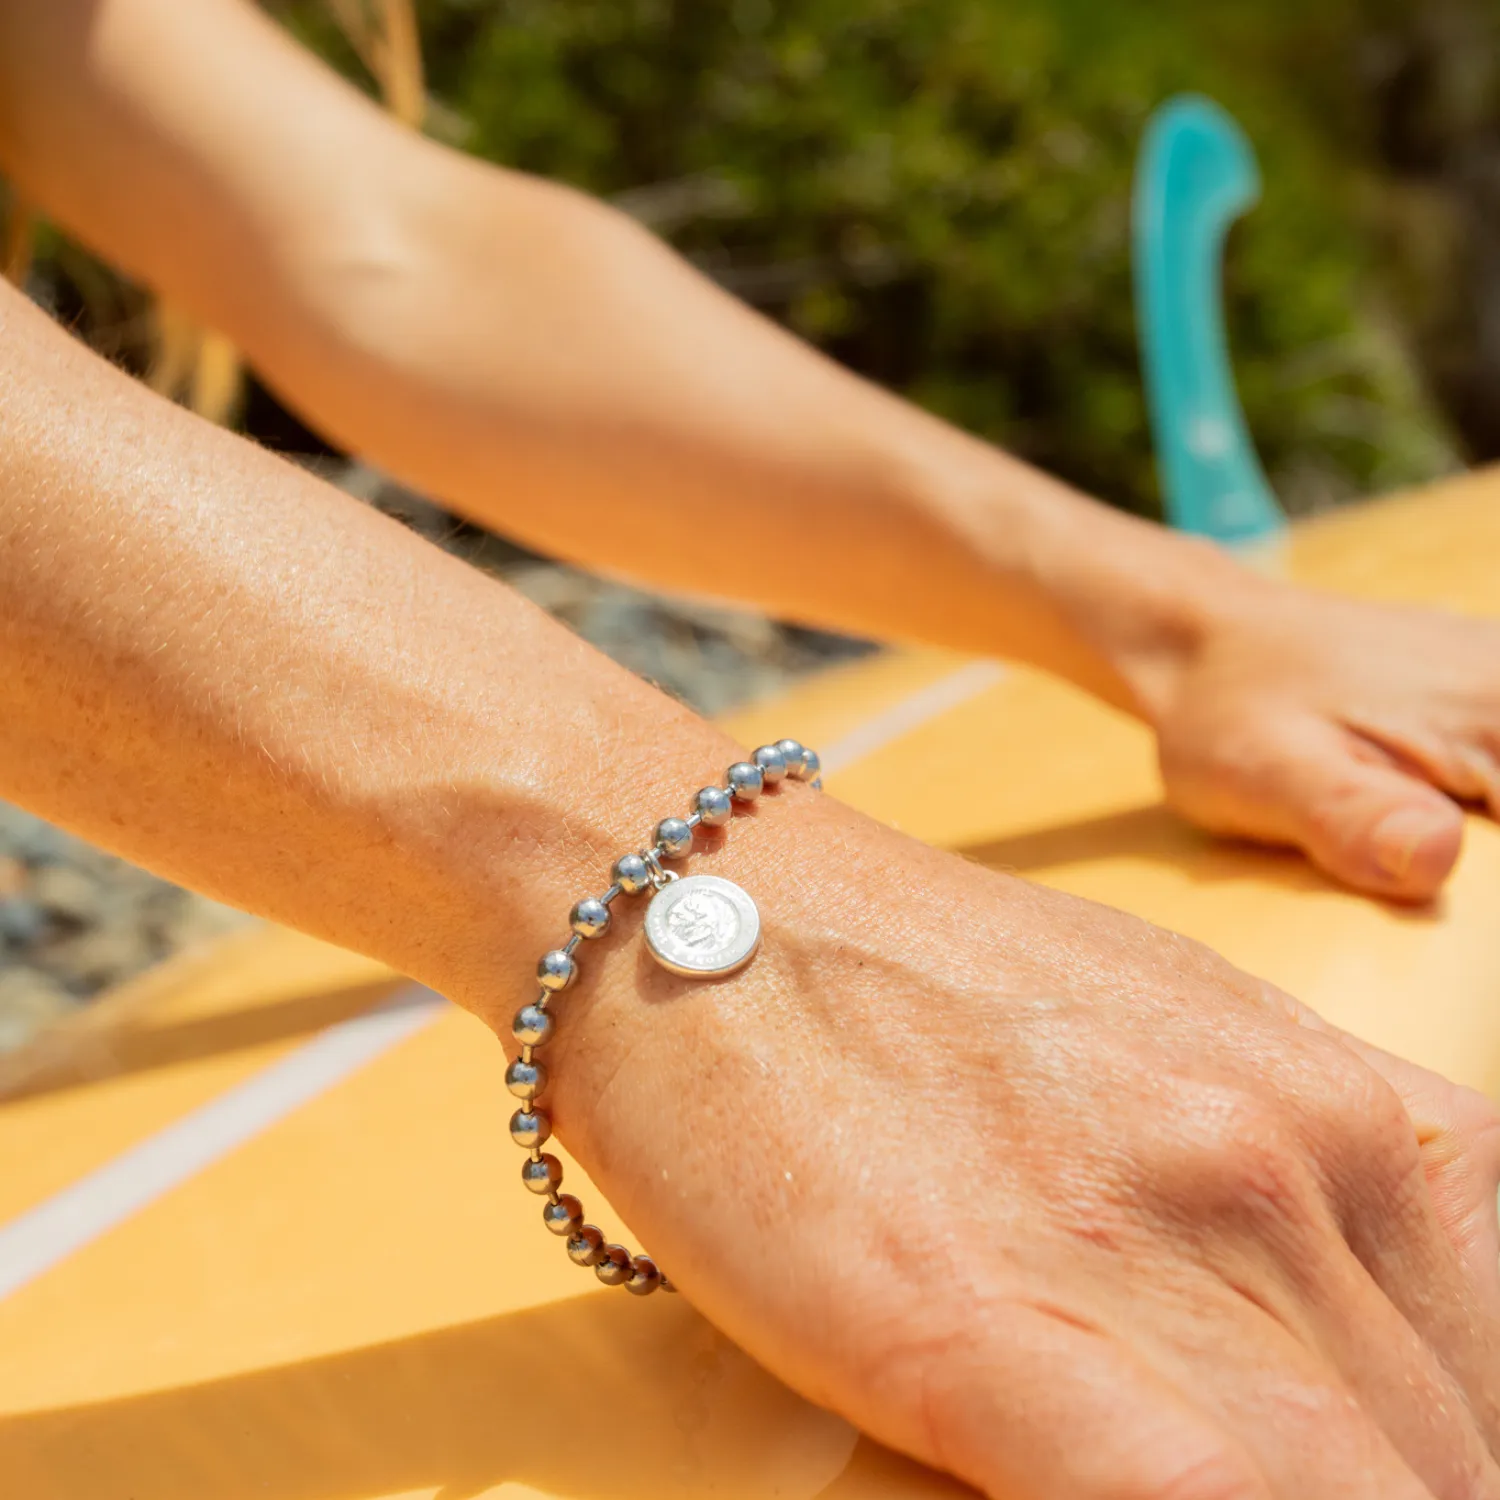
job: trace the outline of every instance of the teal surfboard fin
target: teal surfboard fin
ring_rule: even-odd
[[[1224,325],[1221,274],[1224,239],[1232,222],[1259,198],[1260,178],[1252,146],[1231,116],[1208,98],[1186,95],[1170,99],[1149,120],[1137,161],[1133,208],[1135,294],[1145,380],[1165,514],[1172,526],[1234,545],[1270,539],[1283,528],[1284,518],[1258,459],[1235,388]]]

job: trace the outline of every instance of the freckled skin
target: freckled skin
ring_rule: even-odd
[[[1334,1033],[1288,998],[1172,933],[928,850],[789,780],[700,841],[693,867],[739,882],[759,903],[764,943],[750,967],[711,986],[664,971],[643,954],[637,898],[622,897],[546,1052],[558,1131],[703,1312],[791,1384],[877,1435],[1005,1500],[1500,1497],[1499,1123],[1484,1100]],[[705,510],[759,516],[695,583],[811,621],[1022,657],[1065,675],[1154,724],[1172,797],[1209,827],[1294,844],[1358,887],[1419,899],[1437,887],[1458,849],[1457,799],[1499,801],[1500,645],[1492,625],[1324,598],[1253,578],[1217,554],[1110,512],[845,374],[727,299],[616,214],[552,187],[471,163],[397,130],[236,0],[0,0],[0,161],[45,210],[235,338],[277,388],[332,435],[471,515],[559,553],[680,586],[681,534]],[[508,1032],[517,989],[615,858],[744,750],[592,651],[509,591],[275,458],[152,397],[7,291],[0,293],[0,793],[196,888],[392,962]]]

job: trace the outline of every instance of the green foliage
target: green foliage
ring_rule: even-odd
[[[1367,93],[1354,66],[1400,0],[1108,0],[418,0],[436,133],[489,159],[573,183],[621,202],[729,287],[866,374],[1115,502],[1148,512],[1158,503],[1138,367],[1129,273],[1129,189],[1134,153],[1150,110],[1178,90],[1206,91],[1237,115],[1256,144],[1266,180],[1265,200],[1232,235],[1228,277],[1231,341],[1250,422],[1277,488],[1295,510],[1431,476],[1456,462],[1452,442],[1408,354],[1403,326],[1387,305],[1363,220],[1372,175]],[[334,66],[370,86],[321,0],[290,0],[274,10]]]

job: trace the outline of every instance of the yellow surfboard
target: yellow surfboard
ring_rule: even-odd
[[[676,1297],[638,1301],[588,1284],[538,1228],[533,1203],[513,1188],[499,1046],[477,1022],[365,960],[281,930],[255,930],[164,967],[0,1065],[0,1495],[21,1500],[671,1500],[919,1500],[964,1491],[876,1447],[761,1372]],[[931,842],[1131,910],[1197,937],[1290,989],[1339,1024],[1481,1089],[1500,1091],[1500,832],[1475,819],[1455,882],[1434,911],[1398,911],[1332,888],[1295,857],[1216,843],[1163,811],[1149,737],[1130,721],[1029,670],[904,651],[829,673],[729,721],[746,744],[787,729],[823,750],[829,791]],[[1477,476],[1295,528],[1280,563],[1298,577],[1355,593],[1500,613],[1500,477]]]

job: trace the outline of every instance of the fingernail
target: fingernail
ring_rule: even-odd
[[[1427,840],[1447,830],[1447,821],[1425,808],[1406,806],[1389,812],[1374,825],[1371,835],[1376,865],[1388,876],[1400,880],[1408,876],[1418,851]]]

